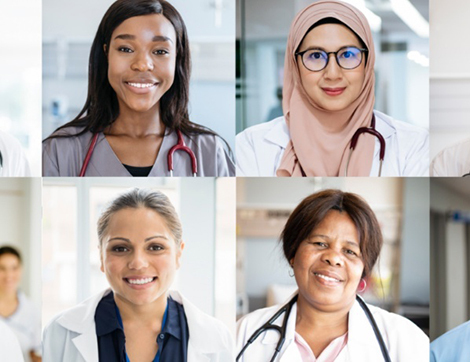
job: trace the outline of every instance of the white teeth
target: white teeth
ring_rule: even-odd
[[[133,87],[140,88],[149,88],[155,85],[152,83],[132,83],[128,82],[129,85]]]
[[[153,278],[146,278],[142,279],[127,279],[130,284],[134,284],[141,285],[149,283],[153,281]]]
[[[340,282],[340,280],[326,276],[321,274],[315,273],[315,275],[327,281],[338,282]]]

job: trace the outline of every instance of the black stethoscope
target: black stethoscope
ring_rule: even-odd
[[[180,150],[186,152],[189,156],[191,160],[191,164],[193,176],[196,177],[197,175],[197,162],[196,157],[192,150],[186,145],[181,132],[178,128],[176,131],[178,139],[177,143],[169,150],[167,157],[168,170],[170,174],[170,177],[173,177],[173,169],[174,171],[173,162],[173,156],[175,152]],[[84,177],[89,163],[97,142],[99,133],[94,133],[91,143],[89,147],[79,175],[79,177]]]
[[[361,127],[357,129],[350,141],[349,153],[347,161],[345,168],[344,176],[348,176],[348,168],[352,153],[356,147],[358,142],[359,136],[364,133],[370,134],[374,136],[378,139],[380,144],[379,155],[379,162],[380,160],[378,177],[381,177],[382,167],[384,159],[386,149],[386,145],[385,140],[381,133],[376,130],[375,126],[376,122],[374,113],[373,113],[370,127]],[[307,177],[305,173],[301,166],[301,172],[303,177]]]
[[[275,359],[280,352],[286,339],[287,322],[289,318],[293,305],[297,302],[298,294],[297,294],[286,304],[279,310],[263,325],[255,331],[247,341],[235,360],[238,361],[249,346],[258,338],[260,334],[271,329],[279,332],[280,337],[270,362],[274,362]],[[391,362],[391,359],[386,348],[385,343],[374,318],[370,310],[360,296],[356,296],[356,299],[365,313],[373,329],[381,350],[383,357],[386,362]],[[285,316],[281,326],[273,324],[285,312]]]

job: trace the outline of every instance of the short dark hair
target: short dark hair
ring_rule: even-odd
[[[19,251],[19,250],[11,246],[2,246],[4,247],[0,247],[0,256],[10,254],[16,256],[19,260],[21,265],[22,261],[21,255]]]
[[[306,240],[312,232],[322,221],[326,216],[329,211],[334,210],[347,213],[355,225],[358,232],[361,253],[364,265],[363,277],[369,276],[378,258],[383,243],[383,239],[380,226],[374,213],[365,200],[356,194],[333,189],[328,189],[313,194],[304,199],[295,209],[290,216],[281,235],[281,239],[285,256],[288,262],[294,257],[302,241]]]

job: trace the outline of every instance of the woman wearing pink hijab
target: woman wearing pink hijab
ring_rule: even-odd
[[[354,7],[341,1],[331,0],[321,0],[310,5],[298,13],[291,26],[286,50],[283,95],[283,116],[266,123],[249,128],[238,135],[236,144],[237,164],[237,176],[427,176],[429,167],[428,152],[428,131],[396,120],[374,109],[374,73],[375,53],[371,30],[365,16]],[[356,137],[358,142],[351,142]]]

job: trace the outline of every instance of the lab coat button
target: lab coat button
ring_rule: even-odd
[[[164,338],[165,337],[163,333],[159,335],[159,338],[163,340]]]

